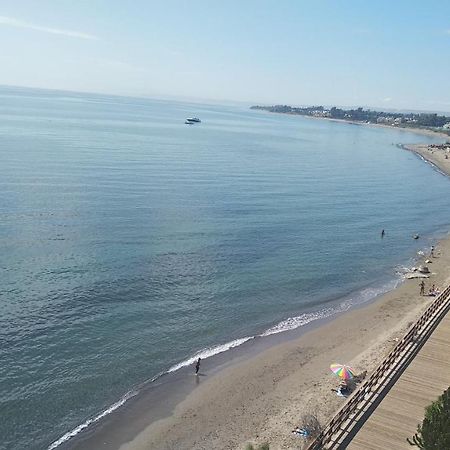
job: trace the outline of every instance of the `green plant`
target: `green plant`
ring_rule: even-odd
[[[423,422],[417,426],[417,431],[411,439],[407,438],[409,444],[425,450],[435,450],[450,449],[450,388],[448,388],[438,399],[426,408]]]

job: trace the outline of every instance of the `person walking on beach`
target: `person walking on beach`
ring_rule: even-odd
[[[430,257],[434,257],[434,246],[431,246],[430,255]]]
[[[197,376],[200,368],[201,361],[201,358],[199,357],[195,365],[195,373]]]
[[[420,295],[423,296],[425,291],[425,284],[423,280],[422,280],[420,284]]]
[[[382,239],[385,235],[385,231],[386,230],[382,229],[381,236]]]

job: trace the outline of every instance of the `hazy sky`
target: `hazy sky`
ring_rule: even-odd
[[[416,0],[310,0],[230,0],[226,1],[204,0],[175,1],[129,0],[0,0],[0,84],[148,96],[172,96],[267,103],[359,105],[377,107],[450,111],[450,1]]]

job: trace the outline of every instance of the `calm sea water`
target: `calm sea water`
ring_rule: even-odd
[[[218,106],[5,88],[0,90],[0,449],[42,449],[122,398],[130,389],[182,363],[203,349],[205,356],[218,350],[213,348],[241,338],[294,327],[347,305],[364,301],[394,285],[397,266],[409,264],[418,250],[430,245],[433,237],[449,228],[450,181],[410,153],[392,145],[401,142],[431,142],[430,138],[409,133],[250,111],[247,106]],[[201,125],[184,126],[184,117],[196,115],[203,119]],[[423,237],[418,242],[410,238],[416,232]],[[380,240],[381,228],[388,234]]]

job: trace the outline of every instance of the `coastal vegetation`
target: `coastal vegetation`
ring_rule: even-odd
[[[407,440],[410,445],[426,450],[433,450],[450,449],[450,388],[448,388],[436,401],[426,408],[425,417],[422,423],[417,426],[417,431],[413,437]]]
[[[450,117],[433,113],[426,113],[410,112],[406,113],[377,111],[360,107],[353,109],[344,109],[335,107],[327,108],[323,106],[295,107],[284,105],[275,105],[273,106],[252,106],[251,109],[260,110],[264,110],[270,112],[309,116],[314,117],[336,119],[375,124],[383,124],[402,127],[426,128],[437,129],[450,134]]]

